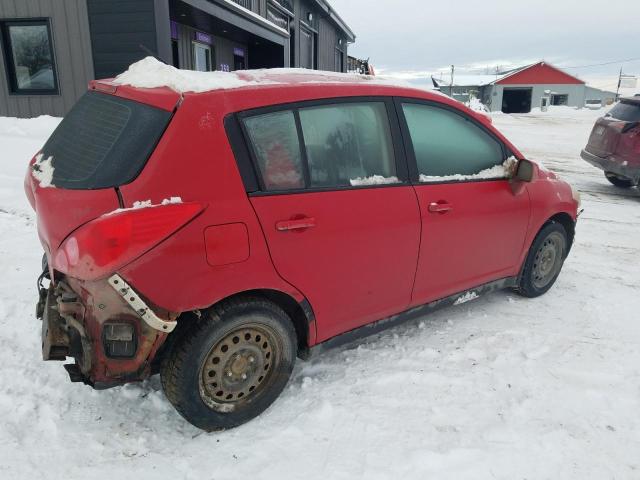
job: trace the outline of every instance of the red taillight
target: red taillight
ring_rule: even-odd
[[[81,227],[70,235],[58,249],[54,259],[54,269],[74,277],[85,280],[92,280],[104,277],[114,272],[158,244],[187,223],[203,210],[203,205],[198,203],[180,203],[126,210],[102,216]]]

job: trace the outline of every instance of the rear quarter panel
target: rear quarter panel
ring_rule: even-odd
[[[129,207],[136,201],[150,200],[155,205],[164,199],[178,196],[184,201],[202,202],[207,206],[202,214],[152,250],[125,267],[120,274],[154,303],[170,311],[184,311],[207,307],[232,294],[253,289],[273,289],[287,293],[300,302],[304,297],[275,273],[260,226],[246,194],[223,125],[225,107],[212,96],[192,96],[185,99],[144,170],[135,181],[120,188],[125,206]],[[205,231],[213,225],[245,224],[249,240],[249,256],[231,264],[215,265],[205,248]]]

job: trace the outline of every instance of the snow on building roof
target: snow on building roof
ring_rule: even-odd
[[[266,86],[312,84],[316,83],[361,84],[402,87],[407,88],[417,88],[407,82],[389,77],[330,72],[295,68],[288,68],[253,70],[246,70],[231,72],[202,72],[179,69],[161,62],[153,57],[147,57],[129,66],[129,69],[110,81],[115,85],[126,85],[138,88],[152,88],[167,87],[179,93],[191,92],[198,93],[210,91]]]
[[[453,84],[454,87],[460,87],[481,86],[488,85],[503,77],[505,75],[454,75]],[[432,77],[434,81],[440,87],[447,87],[451,86],[451,78],[440,78]]]

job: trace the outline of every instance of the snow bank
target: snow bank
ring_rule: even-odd
[[[117,76],[112,82],[117,85],[125,85],[141,88],[150,88],[167,87],[179,93],[193,92],[198,93],[209,91],[233,89],[263,85],[335,83],[356,83],[415,88],[410,83],[396,78],[320,71],[298,68],[288,68],[253,70],[245,70],[233,72],[202,72],[178,69],[170,65],[165,64],[152,57],[147,57],[129,66],[128,70]]]
[[[458,174],[443,176],[430,176],[421,174],[419,177],[419,182],[461,181],[468,180],[489,179],[504,178],[508,178],[513,175],[515,166],[518,161],[513,157],[509,157],[504,163],[481,171],[475,174],[469,175]]]
[[[375,175],[367,177],[359,177],[354,179],[350,179],[351,186],[356,186],[379,185],[400,183],[400,180],[394,176],[390,177],[386,177],[379,175]]]

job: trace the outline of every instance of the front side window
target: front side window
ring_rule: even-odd
[[[3,52],[6,61],[9,84],[12,93],[19,94],[56,94],[58,89],[49,24],[45,19],[35,21],[13,21],[1,23]]]
[[[265,189],[271,191],[298,189],[304,188],[305,184],[302,163],[302,157],[294,115],[290,110],[247,118],[244,123],[252,144]]]
[[[386,108],[383,102],[348,103],[300,109],[299,113],[309,167],[310,187],[332,187],[398,183],[390,129]]]
[[[468,180],[478,178],[499,178],[508,176],[511,163],[506,161],[501,144],[468,118],[446,109],[423,104],[403,103],[402,107],[409,131],[421,182],[452,180]]]

